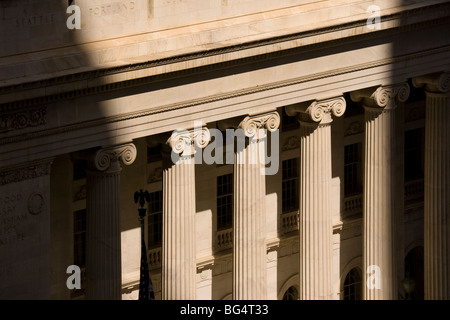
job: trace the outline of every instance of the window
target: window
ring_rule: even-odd
[[[346,145],[344,151],[344,195],[348,196],[353,194],[362,192],[361,155],[361,145],[359,142],[354,144]]]
[[[347,275],[344,282],[344,300],[361,300],[362,298],[362,283],[361,272],[359,268],[355,267],[355,268],[351,269],[349,273]]]
[[[402,280],[403,289],[405,292],[405,299],[418,300],[424,300],[424,250],[423,246],[418,246],[409,251],[404,261],[405,269],[405,279]],[[406,289],[409,289],[409,292],[406,292]]]
[[[288,289],[285,293],[282,299],[283,300],[297,300],[299,299],[298,290],[295,286],[292,286],[288,288]]]
[[[291,159],[285,160],[282,163],[282,213],[287,213],[298,210],[298,199],[299,195],[298,188],[298,158]]]
[[[149,210],[148,219],[148,248],[160,246],[162,242],[162,220],[163,202],[162,191],[158,191],[150,193],[150,200],[148,204],[148,212]]]
[[[404,168],[404,175],[405,181],[409,181],[424,178],[423,154],[424,156],[423,147],[423,128],[419,128],[405,132],[404,159],[405,163]]]
[[[217,230],[226,229],[232,227],[233,199],[233,174],[225,174],[227,175],[218,176],[217,179]]]
[[[73,264],[80,267],[81,273],[81,280],[80,278],[81,289],[73,290],[71,293],[71,298],[79,298],[83,296],[85,292],[86,274],[85,275],[86,259],[86,209],[74,211],[73,218],[73,229],[74,239],[73,243],[74,247],[74,255]]]
[[[74,264],[81,268],[85,268],[86,258],[86,209],[81,210],[74,212]]]

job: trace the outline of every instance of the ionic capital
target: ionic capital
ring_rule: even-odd
[[[196,150],[195,145],[199,148],[203,148],[207,146],[210,140],[210,132],[208,128],[204,127],[197,127],[190,130],[175,130],[165,144],[168,144],[171,148],[173,153],[179,154],[183,157],[189,157],[195,154]]]
[[[396,107],[396,101],[401,102],[405,102],[409,96],[410,88],[408,84],[405,82],[401,83],[389,85],[385,85],[374,88],[369,88],[351,92],[350,96],[353,101],[357,102],[363,100],[364,107],[377,108],[392,108],[392,109]]]
[[[115,170],[120,170],[120,162],[126,165],[130,165],[135,161],[137,154],[137,149],[133,143],[129,143],[121,145],[113,146],[103,148],[96,151],[91,161],[95,168],[100,171]]]
[[[332,115],[339,117],[343,115],[345,111],[346,107],[346,102],[343,96],[336,97],[298,104],[289,106],[286,108],[286,112],[289,116],[293,116],[297,115],[298,119],[301,123],[304,122],[309,122],[321,124],[327,124],[332,122]]]
[[[270,133],[278,129],[281,121],[279,115],[277,111],[261,114],[248,116],[243,119],[238,126],[238,128],[242,129],[247,137],[251,137],[262,138],[258,134],[259,129],[267,129]]]
[[[432,93],[446,93],[450,92],[450,72],[438,72],[440,73],[435,73],[423,76],[414,77],[412,81],[414,86],[418,88],[424,86],[426,91]]]

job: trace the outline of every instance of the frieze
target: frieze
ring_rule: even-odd
[[[46,124],[46,107],[41,107],[39,108],[31,109],[13,113],[9,113],[0,115],[0,133],[7,132],[12,130],[23,129],[29,127],[34,127]]]
[[[410,55],[406,57],[392,59],[388,62],[384,61],[379,61],[367,67],[367,64],[355,66],[351,68],[343,68],[332,72],[328,72],[317,74],[313,77],[309,76],[303,76],[292,80],[279,82],[248,89],[243,89],[229,93],[224,93],[209,97],[196,99],[179,103],[165,105],[147,110],[128,113],[117,116],[99,119],[51,129],[35,132],[27,136],[21,135],[10,137],[0,139],[0,144],[13,143],[28,139],[31,137],[35,138],[92,127],[99,125],[139,118],[163,112],[179,110],[205,104],[252,94],[307,82],[328,77],[344,74],[373,67],[425,56],[443,51],[443,49],[434,49],[428,51]],[[8,110],[19,107],[23,102],[27,105],[32,105],[35,101],[40,101],[40,98],[30,100],[7,103],[0,105],[0,110]],[[74,98],[84,95],[84,93],[72,91],[74,92],[63,93],[63,96],[47,96],[46,98],[51,102],[61,101],[67,98]],[[99,87],[91,87],[93,88],[84,89],[86,94],[91,94],[105,91]],[[129,87],[122,82],[106,85],[109,91],[117,87]],[[129,85],[137,85],[149,80],[146,78],[141,80],[137,79],[129,81]]]
[[[51,161],[47,161],[49,162],[34,164],[27,167],[18,168],[0,172],[0,185],[4,185],[8,184],[36,178],[50,174],[51,165]]]

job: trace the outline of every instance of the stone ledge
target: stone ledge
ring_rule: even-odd
[[[104,50],[110,50],[115,40],[106,40],[86,48],[88,52],[67,54],[60,53],[62,59],[59,63],[50,56],[37,63],[33,62],[34,70],[42,69],[37,75],[27,75],[27,84],[22,82],[24,77],[11,78],[0,81],[0,103],[22,99],[43,96],[65,92],[69,90],[84,90],[115,83],[198,67],[267,54],[274,52],[313,45],[360,35],[379,37],[380,32],[374,32],[366,27],[367,13],[362,13],[358,15],[327,21],[319,21],[302,26],[297,26],[280,30],[276,32],[268,32],[258,36],[248,36],[236,42],[235,37],[228,41],[222,41],[215,44],[201,45],[169,51],[164,54],[139,55],[138,51],[128,50],[129,58],[117,56],[116,62],[97,63],[85,68],[86,63],[81,63],[81,69],[73,68],[60,72],[52,71],[49,66],[65,65],[64,59],[77,60],[77,55],[90,56],[89,61],[101,61],[100,56]],[[405,22],[409,26],[419,23],[422,28],[427,23],[439,23],[440,19],[448,18],[450,4],[435,1],[432,6],[424,7],[417,4],[408,7],[383,10],[381,20],[381,30],[384,32],[402,27],[406,29]],[[0,59],[0,69],[4,69],[2,74],[11,74],[6,68],[12,67],[18,70],[25,70],[27,62],[18,62],[16,56]],[[134,39],[133,41],[145,41],[139,44],[151,45],[149,40]],[[51,64],[44,68],[46,61]],[[53,56],[58,56],[57,52],[53,52]],[[214,32],[214,28],[206,32]],[[119,46],[113,50],[121,50]],[[20,95],[13,94],[20,91]]]

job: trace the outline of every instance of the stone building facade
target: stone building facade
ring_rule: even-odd
[[[157,299],[450,299],[449,211],[450,159],[450,3],[446,1],[279,0],[164,0],[130,1],[109,0],[39,1],[22,0],[0,2],[0,261],[0,299],[137,299],[139,290],[141,233],[134,193],[142,189],[149,192],[145,230],[149,268]],[[81,290],[67,288],[68,266],[77,265],[82,269]],[[230,131],[236,138],[226,140]]]

